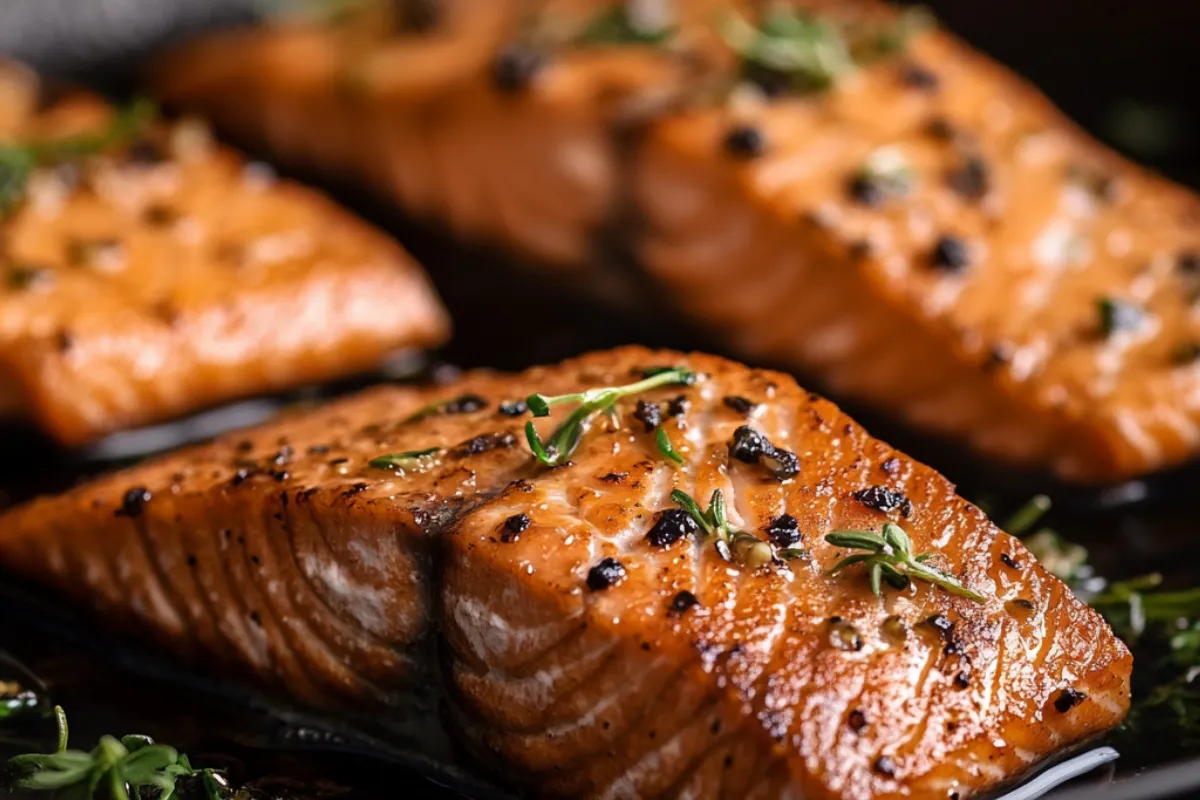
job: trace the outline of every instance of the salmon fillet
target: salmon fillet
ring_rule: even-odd
[[[596,261],[596,240],[633,255],[673,305],[739,356],[808,374],[837,396],[970,446],[988,459],[1086,484],[1112,483],[1191,460],[1200,446],[1200,323],[1191,312],[1200,262],[1200,205],[1194,195],[1119,158],[1082,133],[1031,86],[940,30],[910,33],[902,50],[804,77],[833,81],[827,91],[796,91],[795,76],[767,70],[713,33],[713,20],[739,9],[754,32],[753,4],[721,0],[679,4],[676,35],[663,46],[610,36],[599,43],[525,32],[590,18],[600,4],[446,1],[436,24],[418,28],[381,24],[379,3],[335,24],[296,23],[208,37],[166,56],[151,81],[172,102],[206,111],[229,130],[280,155],[370,183],[412,214],[578,273]],[[840,59],[871,31],[897,31],[904,19],[870,0],[807,0],[791,4]]]
[[[471,373],[449,386],[425,389],[385,386],[108,476],[62,495],[39,499],[0,516],[0,563],[19,576],[50,585],[123,629],[148,635],[187,660],[238,672],[314,706],[344,712],[367,708],[373,721],[413,722],[406,696],[431,701],[430,686],[444,680],[449,729],[486,767],[539,797],[963,797],[995,787],[1057,751],[1115,726],[1127,709],[1131,655],[1102,620],[937,473],[870,436],[829,402],[801,390],[789,377],[708,356],[627,347],[513,375]],[[824,539],[833,530],[880,532],[888,522],[908,533],[913,554],[933,553],[940,568],[980,601],[918,581],[874,595],[862,563],[829,573],[852,549]],[[530,421],[520,398],[532,393],[561,395],[632,383],[649,368],[690,369],[699,378],[632,392],[587,419],[572,450],[568,436],[550,468],[532,457],[522,426],[531,421],[542,444],[578,407],[554,405],[550,419]],[[730,536],[710,536],[686,518],[677,490],[704,507],[721,491]],[[682,463],[663,455],[659,430]],[[433,735],[426,725],[417,741],[429,748]]]
[[[371,370],[390,354],[441,344],[448,333],[447,317],[422,271],[397,245],[316,193],[284,181],[209,142],[198,122],[184,121],[174,125],[147,125],[93,154],[43,163],[21,180],[9,155],[0,166],[0,182],[11,178],[19,188],[0,211],[0,416],[30,419],[64,445],[80,446],[112,431],[158,421],[221,402]],[[112,130],[122,118],[95,97],[71,96],[40,109],[38,80],[23,68],[0,65],[0,151],[11,155],[34,143],[80,142]]]

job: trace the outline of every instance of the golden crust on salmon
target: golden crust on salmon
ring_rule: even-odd
[[[1200,260],[1200,207],[1194,195],[1113,155],[1072,125],[1031,86],[939,30],[911,33],[901,52],[850,64],[862,32],[900,24],[890,9],[865,0],[793,2],[807,33],[829,47],[814,66],[801,51],[795,72],[764,67],[762,55],[748,55],[771,25],[735,2],[681,4],[676,36],[663,45],[636,40],[538,49],[505,49],[513,41],[539,42],[512,20],[579,18],[604,3],[551,3],[531,17],[529,4],[488,3],[489,14],[462,0],[445,2],[443,22],[421,32],[366,25],[377,8],[337,25],[296,24],[206,38],[165,58],[155,75],[163,97],[212,114],[224,126],[281,154],[367,180],[413,213],[543,260],[580,268],[590,262],[597,232],[621,239],[678,308],[744,356],[810,374],[839,395],[965,444],[994,460],[1084,483],[1112,483],[1190,460],[1200,445],[1200,328],[1192,309]],[[711,32],[711,21],[734,8],[746,13],[746,27],[724,31],[738,53]],[[640,135],[626,134],[631,114]]]
[[[436,668],[448,685],[452,733],[499,773],[540,797],[875,797],[973,795],[1014,777],[1055,752],[1114,726],[1127,710],[1131,656],[1106,623],[936,473],[868,435],[832,404],[803,391],[789,377],[707,356],[624,348],[510,376],[473,372],[452,385],[426,389],[383,387],[147,463],[0,515],[0,564],[20,575],[52,586],[122,627],[153,637],[191,661],[224,666],[327,710],[369,707],[373,720],[404,721],[398,707],[407,691],[426,696]],[[831,570],[858,546],[824,537],[843,529],[904,532],[912,554],[930,554],[945,581],[885,581],[873,595],[867,563]],[[598,403],[573,438],[553,435],[579,408],[558,398],[526,442],[525,395],[559,396],[627,385],[661,367],[682,368]],[[530,455],[534,442],[549,446],[550,468]],[[709,510],[688,512],[679,491]]]
[[[131,132],[100,151],[34,166],[26,174],[0,175],[23,183],[0,214],[0,415],[30,419],[64,445],[80,446],[112,431],[158,421],[225,401],[372,370],[394,352],[438,345],[447,337],[447,317],[421,270],[397,245],[315,192],[281,180],[209,142],[202,125],[185,121]],[[10,172],[25,147],[87,142],[122,124],[111,107],[92,97],[74,96],[39,111],[37,79],[11,64],[0,70],[0,140]]]

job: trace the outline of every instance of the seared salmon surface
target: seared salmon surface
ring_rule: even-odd
[[[1008,781],[1059,750],[1112,728],[1127,710],[1131,656],[1106,623],[935,472],[872,437],[830,403],[800,389],[790,377],[704,355],[625,348],[512,375],[470,373],[454,384],[428,388],[382,387],[137,466],[0,515],[0,563],[18,575],[52,586],[120,628],[149,636],[191,662],[238,672],[314,706],[404,723],[404,698],[444,682],[449,730],[488,768],[538,797],[966,797]],[[845,529],[904,538],[945,580],[885,580],[873,594],[868,563],[836,566],[859,547],[824,538]],[[532,392],[550,397],[548,420],[529,416],[539,405]],[[598,389],[634,386],[594,406]],[[531,454],[545,446],[549,467]]]
[[[123,124],[127,115],[90,96],[69,96],[42,108],[37,78],[22,67],[0,64],[0,388],[0,416],[29,419],[66,446],[82,445],[112,431],[158,421],[221,402],[371,370],[390,354],[441,344],[448,332],[447,317],[422,271],[396,244],[314,192],[274,178],[271,172],[214,145],[199,122]],[[27,164],[25,152],[58,153]]]
[[[582,270],[595,260],[596,239],[621,242],[677,309],[741,356],[813,376],[826,389],[923,430],[968,445],[989,459],[1083,483],[1112,483],[1188,461],[1200,445],[1200,321],[1192,311],[1200,268],[1200,205],[1193,194],[1123,160],[1082,133],[1030,85],[947,34],[869,0],[796,0],[790,3],[680,2],[664,23],[649,12],[672,3],[446,1],[441,3],[372,4],[332,22],[295,22],[204,38],[160,61],[153,81],[168,100],[211,114],[222,126],[281,155],[366,181],[416,215],[560,267]],[[393,14],[420,5],[438,12]]]

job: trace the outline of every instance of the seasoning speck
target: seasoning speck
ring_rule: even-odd
[[[513,46],[499,53],[493,65],[493,79],[496,87],[501,91],[507,93],[517,93],[527,88],[545,65],[545,59],[541,53],[524,46]]]
[[[891,777],[895,776],[897,769],[893,760],[887,756],[881,756],[874,761],[873,768],[878,773]]]
[[[1141,307],[1131,302],[1115,298],[1105,297],[1097,300],[1097,308],[1100,332],[1106,338],[1119,332],[1135,330],[1141,326],[1145,318],[1145,314]]]
[[[903,493],[891,490],[883,486],[873,486],[857,491],[852,494],[854,498],[869,508],[885,513],[889,513],[897,510],[901,511],[902,516],[907,517],[911,515],[912,503]]]
[[[939,83],[938,76],[930,69],[922,65],[914,63],[910,63],[903,66],[900,73],[901,80],[905,85],[915,89],[930,90],[938,89]]]
[[[1062,690],[1054,701],[1054,707],[1060,713],[1066,713],[1081,703],[1087,698],[1086,694],[1069,687]]]
[[[114,516],[122,517],[135,518],[142,516],[145,505],[152,499],[152,494],[146,487],[134,487],[127,490],[123,496],[121,507],[114,512]]]
[[[587,586],[593,591],[598,591],[606,589],[623,581],[626,575],[626,570],[620,562],[611,557],[607,557],[589,570],[587,577]]]
[[[684,509],[675,508],[662,511],[646,537],[654,547],[667,547],[686,536],[695,534],[699,529],[699,525],[690,513]]]
[[[524,401],[519,400],[517,401],[506,401],[501,403],[498,408],[499,412],[505,416],[515,417],[526,413],[527,407]]]
[[[642,422],[646,432],[652,432],[661,424],[662,418],[661,408],[658,404],[638,399],[633,417]]]
[[[987,164],[982,157],[976,154],[972,154],[965,157],[961,165],[949,173],[946,180],[949,187],[959,195],[972,200],[979,200],[988,193],[990,186],[990,175]]]
[[[958,272],[970,265],[970,254],[967,244],[960,238],[950,235],[946,235],[939,238],[935,244],[931,256],[931,262],[934,267],[947,272]]]
[[[767,534],[772,543],[779,547],[784,548],[792,547],[800,542],[802,537],[799,527],[799,522],[795,517],[789,514],[783,514],[771,522],[766,529]]]
[[[520,534],[530,527],[531,522],[530,518],[525,512],[508,517],[503,524],[504,529],[501,535],[501,540],[506,543],[510,543],[517,540]]]
[[[684,590],[677,593],[671,601],[671,609],[676,612],[682,613],[701,603],[696,596],[689,591]]]
[[[848,717],[847,723],[851,730],[855,732],[861,731],[867,724],[866,714],[858,709],[853,709]]]
[[[1020,570],[1021,566],[1019,562],[1015,561],[1008,553],[1001,553],[1000,558],[1001,562],[1007,567],[1014,570]]]
[[[726,396],[723,399],[723,404],[738,413],[744,415],[748,414],[756,408],[757,404],[744,397],[738,396]]]
[[[747,159],[757,157],[763,154],[766,148],[766,140],[764,135],[758,128],[747,125],[736,125],[726,133],[723,143],[724,148],[729,154],[739,158]]]
[[[831,617],[830,622],[830,642],[836,648],[847,651],[858,651],[862,649],[864,643],[860,634],[854,626],[839,617]]]

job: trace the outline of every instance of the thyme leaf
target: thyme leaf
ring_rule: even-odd
[[[910,537],[900,526],[887,522],[880,533],[855,530],[836,531],[826,535],[824,540],[838,547],[864,550],[868,552],[846,556],[829,573],[835,575],[849,567],[860,563],[866,566],[873,593],[882,598],[882,581],[886,580],[894,588],[903,588],[913,579],[924,581],[940,587],[953,594],[978,602],[985,602],[985,596],[967,587],[956,577],[930,563],[936,557],[935,553],[913,555]]]
[[[660,425],[656,430],[655,434],[657,447],[664,456],[670,460],[678,464],[684,464],[684,457],[676,451],[672,443],[666,430]]]
[[[661,386],[674,385],[689,385],[697,379],[696,373],[683,367],[656,368],[640,381],[624,386],[590,389],[583,392],[557,396],[531,394],[526,400],[527,407],[535,417],[547,417],[554,406],[566,404],[579,404],[545,441],[539,435],[532,420],[526,423],[526,438],[535,457],[546,466],[558,466],[566,462],[579,444],[587,422],[598,413],[615,413],[615,404],[620,399],[642,393]],[[658,443],[665,455],[675,460],[675,456],[663,448],[663,440],[660,436]],[[668,439],[667,446],[674,452]]]
[[[412,469],[421,465],[424,460],[442,451],[441,447],[431,447],[426,449],[407,451],[383,455],[370,460],[367,464],[373,468],[384,469]]]

